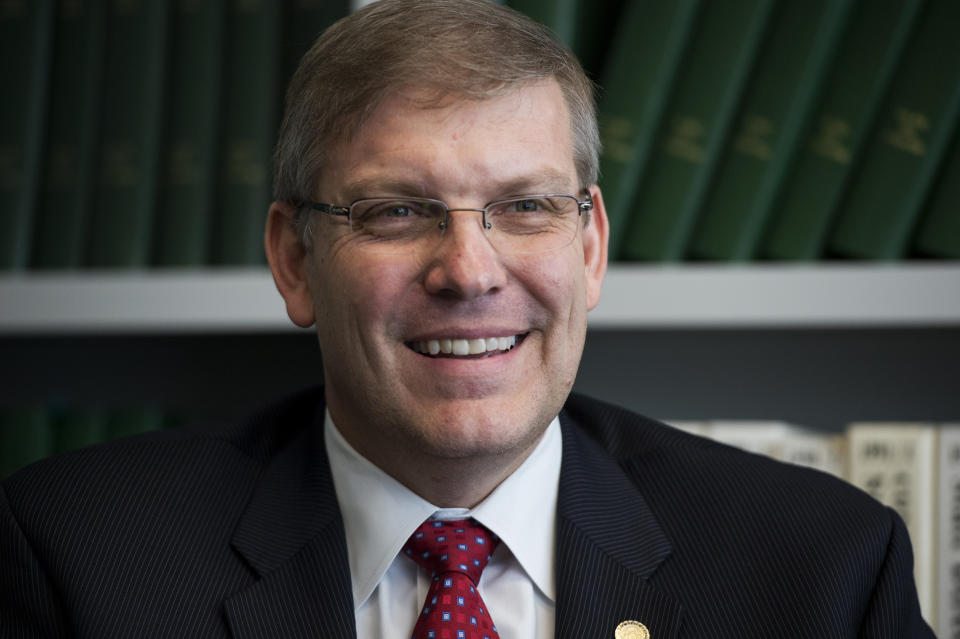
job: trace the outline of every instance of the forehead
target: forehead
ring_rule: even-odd
[[[388,94],[351,140],[340,142],[335,148],[331,165],[322,175],[320,188],[324,195],[354,197],[376,195],[369,190],[380,185],[406,184],[406,190],[417,190],[426,195],[473,195],[492,190],[497,195],[508,195],[504,188],[537,187],[569,191],[577,188],[569,113],[559,85],[553,79],[527,83],[516,89],[485,99],[466,98],[458,95],[438,95],[425,89],[407,88]]]

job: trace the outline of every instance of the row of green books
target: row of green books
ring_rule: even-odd
[[[52,455],[70,451],[119,438],[171,427],[178,425],[179,421],[168,412],[154,407],[144,406],[116,408],[74,408],[66,409],[41,406],[25,407],[0,407],[0,479],[5,478],[26,465]]]
[[[271,188],[271,157],[285,86],[301,56],[325,27],[349,11],[348,0],[35,0],[4,3],[0,16],[0,81],[5,96],[0,102],[0,269],[164,266],[263,263],[262,231]]]
[[[960,22],[960,3],[942,0],[506,0],[508,4],[547,24],[572,47],[599,85],[603,153],[601,184],[611,221],[613,258],[627,261],[730,260],[810,260],[835,257],[879,259],[960,257],[960,43],[952,33]],[[0,14],[0,81],[6,92],[0,104],[0,269],[230,265],[263,264],[262,229],[270,194],[271,156],[286,82],[303,52],[324,28],[349,10],[348,0],[39,0],[6,3]]]
[[[613,256],[626,261],[708,260],[713,261],[851,259],[960,258],[960,42],[954,33],[960,22],[960,3],[947,0],[686,0],[664,2],[627,2],[603,69],[600,113],[604,144],[601,181],[611,222]]]
[[[682,429],[786,462],[812,467],[835,475],[860,488],[882,503],[895,509],[906,523],[914,552],[914,573],[923,616],[941,638],[960,636],[960,518],[960,423],[896,422],[858,422],[849,424],[842,432],[822,432],[782,422],[717,420],[700,422],[674,422]]]

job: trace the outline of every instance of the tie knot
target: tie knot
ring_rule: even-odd
[[[478,584],[482,572],[499,542],[499,538],[473,519],[448,521],[428,520],[421,524],[408,540],[402,551],[436,577],[445,572],[457,572],[467,575],[474,585]]]

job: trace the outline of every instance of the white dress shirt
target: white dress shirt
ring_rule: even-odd
[[[358,639],[409,639],[429,588],[430,576],[414,562],[400,552],[407,539],[424,520],[475,518],[502,539],[483,573],[478,588],[502,639],[551,639],[554,635],[555,603],[555,537],[557,494],[562,450],[559,421],[555,418],[527,460],[475,508],[440,509],[421,498],[357,453],[340,434],[327,411],[324,436],[337,497],[344,521],[358,634]]]

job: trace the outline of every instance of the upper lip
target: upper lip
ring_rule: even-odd
[[[508,337],[516,335],[521,335],[529,331],[526,329],[504,328],[492,327],[494,328],[478,328],[474,326],[467,328],[460,329],[452,328],[448,328],[433,330],[425,330],[405,338],[404,341],[413,342],[447,339],[484,339],[494,337]]]

